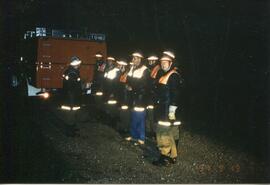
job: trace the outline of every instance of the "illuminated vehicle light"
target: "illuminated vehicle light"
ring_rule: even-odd
[[[128,106],[126,105],[124,105],[122,106],[121,107],[122,110],[127,110],[128,108]]]
[[[148,104],[147,109],[154,109],[154,106],[153,105],[149,105]]]
[[[47,92],[45,92],[38,95],[39,96],[40,96],[44,98],[45,99],[49,98],[50,96],[51,95]]]
[[[46,99],[50,97],[50,94],[47,92],[43,93],[42,96]]]
[[[96,92],[97,97],[98,96],[102,96],[104,94],[101,92]]]
[[[140,107],[134,107],[134,110],[138,112],[143,112],[145,109],[146,108]]]
[[[76,107],[73,107],[72,110],[79,110],[80,108],[80,106]]]
[[[71,110],[71,107],[63,105],[62,104],[61,109],[66,110]]]
[[[112,104],[110,105],[115,104],[118,102],[115,100],[110,100],[109,99],[108,104]]]

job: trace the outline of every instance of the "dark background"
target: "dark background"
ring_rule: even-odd
[[[83,30],[95,33],[104,33],[107,37],[108,53],[113,56],[129,59],[129,55],[135,50],[140,50],[147,56],[153,53],[158,55],[165,49],[173,49],[176,55],[178,64],[182,70],[185,81],[184,100],[181,104],[182,110],[181,114],[186,128],[198,133],[206,134],[210,137],[218,138],[223,142],[235,145],[240,148],[247,149],[260,157],[265,157],[269,161],[269,123],[267,106],[269,102],[267,97],[269,90],[268,82],[269,74],[268,44],[269,4],[267,0],[209,0],[205,1],[199,0],[170,0],[166,1],[148,0],[139,0],[135,1],[121,0],[106,1],[102,0],[20,0],[6,1],[1,2],[2,11],[1,22],[1,84],[7,84],[1,92],[1,107],[7,106],[10,98],[4,98],[9,92],[7,79],[9,75],[7,68],[10,64],[19,59],[20,55],[20,43],[24,32],[38,26],[58,29]]]

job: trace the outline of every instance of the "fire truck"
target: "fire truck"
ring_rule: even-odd
[[[105,58],[107,54],[107,48],[104,34],[88,33],[83,33],[76,31],[69,31],[40,28],[36,28],[36,31],[28,31],[24,34],[24,38],[22,44],[22,55],[20,59],[25,66],[28,96],[44,96],[45,98],[49,97],[49,93],[59,90],[63,87],[62,80],[62,75],[64,71],[68,66],[72,56],[78,56],[82,61],[80,69],[80,74],[83,87],[89,94],[91,89],[90,89],[94,74],[95,60],[95,54],[98,52],[102,54]]]

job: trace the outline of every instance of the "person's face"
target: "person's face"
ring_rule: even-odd
[[[124,65],[120,65],[120,71],[123,72],[125,71],[125,66]]]
[[[78,65],[74,66],[75,69],[79,69],[80,67],[80,65]]]
[[[111,60],[107,60],[107,63],[110,67],[113,63],[113,61]]]
[[[156,62],[156,60],[149,60],[149,65],[151,65],[151,66],[155,64]]]
[[[99,61],[103,58],[101,57],[96,57],[96,60]]]
[[[139,66],[141,62],[141,58],[136,56],[135,55],[132,59],[133,65],[135,66]]]
[[[168,71],[169,70],[171,66],[171,62],[166,60],[164,60],[160,62],[162,70],[164,71]]]

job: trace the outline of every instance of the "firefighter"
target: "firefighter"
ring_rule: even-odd
[[[104,77],[104,73],[106,66],[106,61],[104,61],[103,56],[102,54],[98,52],[95,56],[96,60],[95,69],[94,68],[93,86],[92,90],[94,97],[94,99],[98,113],[95,115],[97,115],[97,119],[102,119],[104,111],[102,110],[104,109],[103,102],[104,104],[103,98],[104,100],[103,95]]]
[[[117,100],[117,87],[120,75],[120,70],[116,63],[115,59],[112,57],[108,57],[107,59],[107,63],[104,74],[104,93],[105,107],[105,111],[110,118],[109,124],[111,124],[111,126],[117,126],[114,124],[116,124],[118,119]]]
[[[158,57],[154,55],[147,58],[147,60],[148,61],[147,65],[151,72],[150,75],[151,78],[149,78],[149,92],[147,96],[147,108],[146,125],[146,129],[149,134],[150,137],[155,137],[156,126],[155,125],[156,122],[154,118],[154,111],[155,93],[155,78],[151,76],[153,70],[154,71],[158,72],[157,67],[160,69],[160,65],[156,62],[158,62]]]
[[[119,113],[119,117],[120,119],[118,124],[117,125],[117,130],[121,133],[127,133],[129,129],[130,112],[129,109],[130,104],[129,100],[130,100],[129,92],[126,87],[127,83],[127,76],[129,71],[129,67],[126,61],[120,60],[122,61],[117,61],[118,66],[119,64],[120,72],[120,78],[119,78],[117,98],[119,102],[119,109],[120,109]]]
[[[71,61],[69,67],[64,71],[63,76],[63,88],[65,95],[66,99],[65,104],[66,105],[72,108],[80,106],[81,86],[80,72],[79,70],[81,62],[81,60],[77,57],[75,56],[71,58]]]
[[[126,89],[127,83],[127,79],[128,73],[130,69],[130,66],[128,66],[128,63],[122,60],[123,61],[117,61],[118,66],[119,64],[120,72],[118,93],[119,105],[122,110],[125,110],[129,108],[129,98],[127,88]]]
[[[131,125],[130,132],[131,136],[126,138],[127,141],[135,140],[135,145],[143,145],[145,141],[145,118],[146,114],[145,107],[146,107],[145,102],[145,98],[147,86],[148,79],[150,74],[148,69],[145,65],[144,66],[142,61],[143,57],[141,53],[137,52],[136,52],[132,54],[132,66],[128,73],[127,80],[127,88],[129,92],[130,90],[131,96]]]
[[[119,79],[120,73],[120,69],[116,66],[115,62],[115,58],[111,57],[107,57],[107,62],[106,67],[104,73],[104,92],[105,100],[110,104],[116,104],[116,97],[115,99],[116,93],[116,85]],[[110,103],[109,101],[114,101]]]
[[[103,55],[100,53],[98,53],[95,55],[96,59],[95,70],[93,82],[93,90],[94,94],[98,96],[102,96],[103,94],[103,86],[104,72],[106,67],[106,63],[103,59]]]
[[[178,146],[179,140],[179,126],[172,126],[173,133],[176,145],[177,146]],[[165,50],[164,52],[163,50],[163,55],[164,57],[168,57],[172,59],[173,60],[175,60],[175,53],[174,55],[173,51],[169,50]],[[183,79],[181,77],[181,84],[183,83]]]
[[[181,84],[182,80],[177,68],[173,66],[174,60],[167,56],[163,56],[160,60],[161,70],[159,70],[156,77],[157,81],[157,88],[156,92],[157,96],[157,104],[155,105],[155,109],[157,113],[157,121],[158,119],[156,134],[157,141],[157,145],[161,155],[159,159],[153,162],[154,165],[165,166],[176,163],[177,155],[177,147],[175,141],[175,127],[179,127],[181,123],[176,117],[176,110],[180,108],[178,108],[178,102],[177,98],[181,92]]]
[[[67,128],[68,136],[74,136],[79,135],[75,132],[79,130],[76,127],[76,120],[72,118],[76,118],[75,117],[75,115],[74,111],[76,111],[80,109],[81,99],[82,90],[81,89],[81,83],[79,67],[80,67],[81,61],[78,57],[74,56],[73,56],[70,63],[69,67],[64,71],[63,76],[63,86],[64,96],[65,100],[63,106],[62,104],[61,109],[66,110],[73,111],[68,115],[71,115],[72,119],[71,119],[69,124]]]

